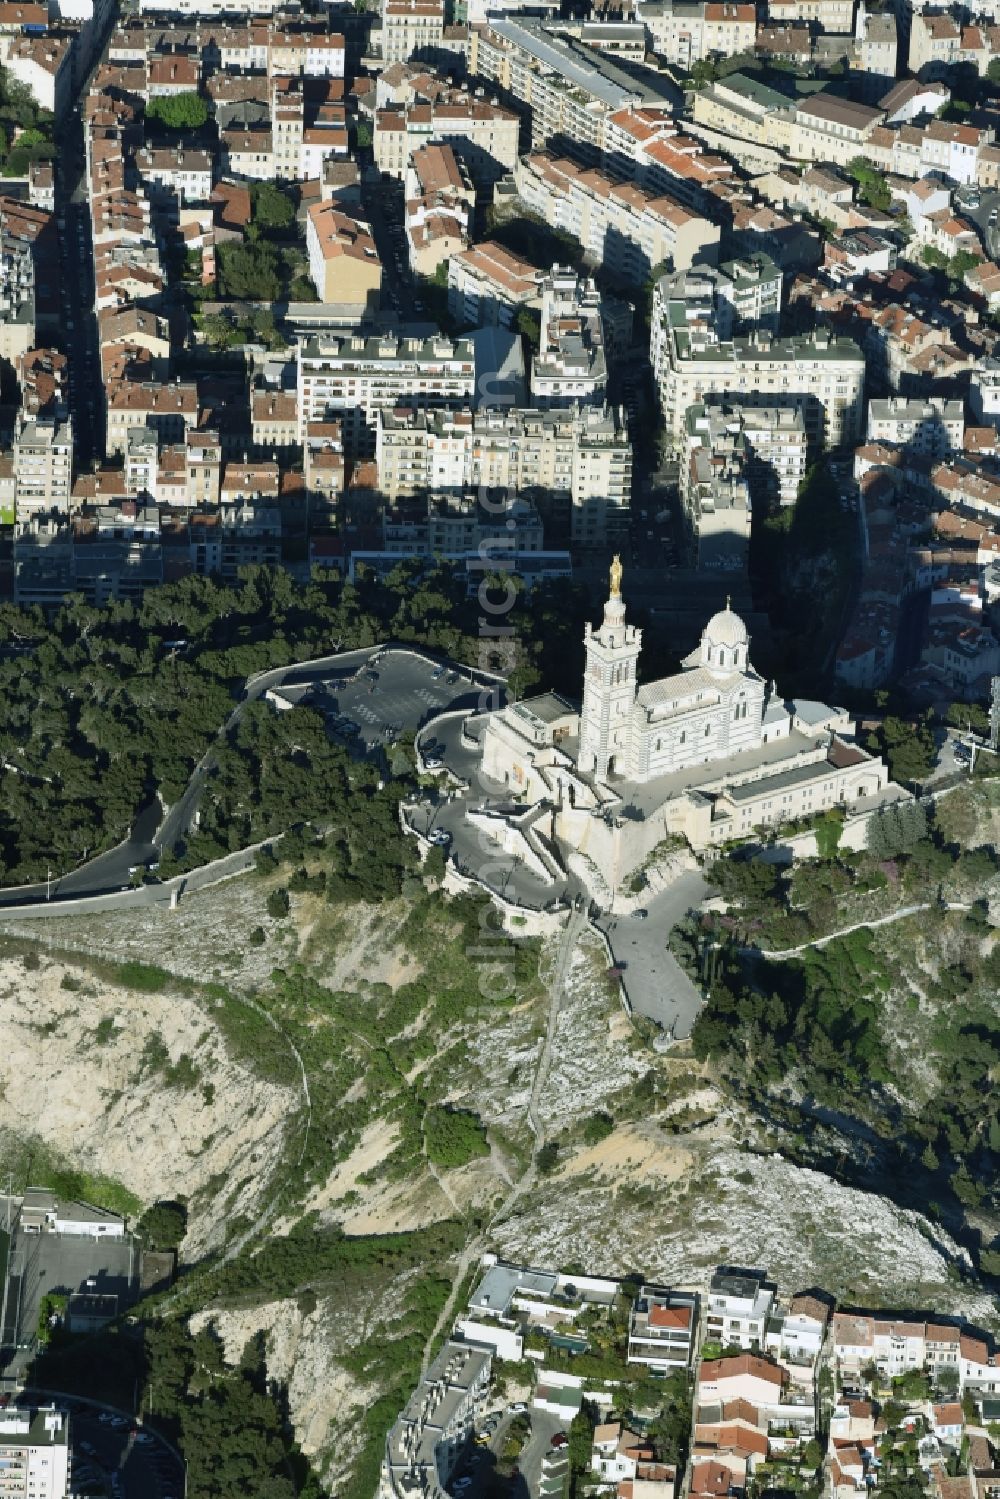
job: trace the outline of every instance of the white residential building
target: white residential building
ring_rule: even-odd
[[[539,349],[532,362],[531,385],[533,403],[539,407],[566,406],[573,404],[602,404],[605,398],[607,374],[602,317],[602,302],[594,280],[577,276],[573,269],[556,266],[543,279]]]
[[[451,257],[448,266],[448,312],[461,327],[511,327],[521,310],[540,310],[543,272],[495,242],[485,241]]]
[[[631,494],[632,452],[628,434],[618,414],[605,407],[590,406],[568,409],[482,408],[474,413],[467,410],[407,410],[384,408],[378,415],[376,453],[380,490],[391,500],[419,493],[460,494],[482,490],[544,496],[565,504],[572,540],[581,545],[603,545],[626,524]]]
[[[56,513],[65,517],[69,514],[72,485],[73,441],[72,418],[63,420],[39,419],[26,422],[16,433],[14,444],[14,469],[17,517],[20,522],[34,515]]]
[[[669,197],[654,195],[599,168],[586,168],[567,158],[558,158],[543,152],[520,158],[515,169],[515,182],[522,201],[550,224],[573,235],[590,256],[623,284],[641,285],[654,267],[664,262],[674,269],[686,269],[696,262],[714,262],[718,256],[720,227]]]
[[[775,1303],[775,1287],[767,1282],[763,1272],[733,1269],[722,1267],[713,1273],[704,1309],[704,1337],[725,1347],[736,1346],[750,1350],[761,1350],[765,1347],[767,1322]]]
[[[319,335],[301,339],[297,351],[297,392],[299,407],[300,440],[304,440],[308,424],[334,415],[341,423],[345,450],[352,455],[374,452],[377,412],[399,406],[427,407],[468,405],[475,395],[475,354],[471,339],[452,340],[440,334],[427,339],[357,334],[340,336]]]
[[[69,1499],[70,1487],[69,1417],[64,1411],[44,1406],[34,1409],[7,1408],[0,1413],[0,1482],[6,1499]]]
[[[384,0],[382,11],[381,44],[383,64],[387,66],[397,62],[404,62],[412,58],[433,58],[441,49],[445,20],[443,0]]]
[[[512,20],[491,14],[485,26],[470,29],[469,72],[496,84],[530,111],[532,146],[539,147],[557,137],[604,150],[609,119],[618,110],[653,101],[649,91],[605,56],[563,36],[558,27],[524,15]],[[655,102],[664,103],[667,95],[655,95]]]
[[[657,1286],[643,1286],[631,1308],[627,1360],[631,1364],[645,1364],[657,1373],[667,1373],[674,1369],[685,1369],[690,1366],[697,1328],[698,1298],[695,1293],[673,1291]]]
[[[801,410],[810,447],[834,447],[858,441],[862,425],[865,363],[862,351],[849,339],[832,337],[824,327],[802,336],[775,340],[765,331],[723,342],[710,326],[673,326],[667,312],[670,289],[659,282],[654,290],[651,326],[651,360],[668,435],[675,447],[681,445],[688,407],[713,399],[743,406],[785,406]]]
[[[964,404],[961,400],[932,397],[924,399],[893,396],[888,398],[871,400],[868,404],[867,441],[892,444],[908,448],[912,453],[939,458],[963,451],[965,425]]]
[[[443,1494],[468,1446],[470,1436],[489,1389],[492,1356],[487,1349],[449,1340],[428,1368],[387,1438],[377,1499],[412,1499],[415,1494],[432,1496]]]
[[[455,90],[446,90],[432,102],[416,101],[407,106],[380,109],[375,114],[373,137],[374,160],[378,170],[403,181],[413,155],[420,147],[433,142],[450,145],[461,158],[472,181],[479,189],[491,188],[500,178],[514,170],[518,155],[520,123],[516,114],[498,103]]]

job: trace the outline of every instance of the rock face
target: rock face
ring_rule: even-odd
[[[778,1157],[753,1155],[721,1145],[694,1152],[683,1180],[671,1180],[653,1159],[645,1186],[631,1179],[616,1188],[605,1180],[594,1186],[577,1174],[553,1180],[545,1195],[496,1230],[495,1247],[500,1254],[543,1264],[580,1260],[595,1274],[614,1274],[637,1265],[652,1278],[676,1285],[702,1285],[720,1261],[765,1267],[785,1293],[817,1285],[848,1301],[937,1309],[991,1327],[997,1320],[993,1299],[973,1284],[961,1285],[953,1267],[968,1268],[968,1256],[943,1231],[932,1229],[927,1220],[880,1197],[851,1188]]]
[[[319,1297],[314,1310],[304,1311],[295,1300],[286,1299],[239,1310],[212,1309],[190,1318],[193,1331],[210,1325],[222,1340],[227,1361],[236,1364],[249,1339],[264,1333],[268,1378],[287,1386],[289,1406],[299,1444],[336,1499],[357,1499],[348,1474],[362,1449],[361,1423],[364,1413],[382,1392],[378,1386],[361,1383],[343,1368],[340,1357],[384,1336],[398,1299],[405,1295],[406,1275],[394,1283],[393,1292],[386,1296],[359,1294],[351,1298]]]
[[[40,1140],[49,1152],[89,1172],[119,1181],[144,1203],[181,1196],[189,1202],[189,1230],[183,1253],[191,1260],[222,1241],[227,1218],[260,1212],[270,1176],[282,1165],[286,1123],[299,1109],[298,1090],[263,1083],[230,1057],[208,1014],[193,1000],[172,993],[141,994],[107,985],[80,968],[42,959],[40,969],[27,973],[20,959],[0,961],[0,1133]]]

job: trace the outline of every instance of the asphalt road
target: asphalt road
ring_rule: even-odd
[[[180,1499],[185,1490],[183,1465],[173,1451],[156,1433],[154,1428],[139,1424],[127,1412],[115,1412],[78,1397],[55,1402],[70,1409],[70,1440],[74,1455],[73,1472],[76,1494],[111,1494],[114,1499]]]
[[[960,195],[955,198],[956,210],[960,216],[973,224],[979,234],[989,258],[995,262],[1000,254],[1000,191],[981,191],[978,207],[973,209],[964,204]],[[990,218],[995,209],[997,213],[997,218],[991,225]]]
[[[468,674],[448,666],[442,672],[431,659],[401,649],[384,652],[370,648],[333,655],[308,663],[275,668],[252,679],[220,731],[221,737],[237,727],[249,704],[264,695],[269,688],[308,689],[317,706],[353,719],[361,730],[355,742],[359,753],[382,755],[389,738],[388,730],[416,732],[432,716],[451,707],[469,710],[478,706],[480,691]],[[99,897],[129,888],[134,868],[155,863],[161,852],[189,831],[194,823],[201,795],[215,762],[217,745],[213,743],[196,767],[182,796],[161,818],[162,808],[155,798],[142,809],[127,840],[62,876],[55,870],[51,881],[0,892],[0,908]],[[368,680],[348,681],[376,655],[381,655],[374,692]],[[137,905],[164,899],[164,891],[153,883],[137,893]],[[196,878],[190,877],[188,885],[196,887]]]
[[[70,112],[58,136],[59,164],[56,192],[57,214],[62,221],[59,225],[62,314],[62,347],[69,360],[69,402],[74,425],[75,466],[78,470],[86,468],[104,452],[102,385],[95,308],[95,287],[92,234],[87,203],[86,178],[82,123],[79,116]]]
[[[416,296],[413,277],[409,266],[407,242],[403,230],[403,185],[399,181],[364,184],[363,202],[383,268],[383,300],[387,299],[396,313],[405,318],[424,314],[425,308]]]
[[[693,907],[697,907],[708,892],[708,885],[699,871],[683,872],[667,887],[649,897],[645,905],[646,919],[638,919],[635,915],[605,916],[597,923],[607,935],[616,965],[623,967],[623,981],[633,1012],[654,1020],[673,1039],[683,1039],[689,1036],[702,1003],[700,992],[667,948],[669,933]]]
[[[439,785],[412,813],[411,823],[423,835],[437,828],[448,832],[451,838],[449,852],[453,854],[459,871],[484,882],[497,893],[524,906],[540,909],[577,894],[580,885],[570,878],[548,883],[505,851],[498,841],[467,820],[468,809],[501,808],[510,803],[509,789],[486,778],[480,770],[478,752],[462,742],[462,719],[457,716],[432,725],[420,738],[419,744],[424,754],[438,755],[463,788],[457,790],[448,775],[442,771]]]

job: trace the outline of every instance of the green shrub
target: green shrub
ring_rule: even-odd
[[[150,1206],[144,1213],[139,1221],[136,1231],[147,1245],[154,1249],[168,1250],[177,1248],[183,1239],[187,1229],[187,1211],[184,1205],[176,1201],[161,1201]]]
[[[274,920],[282,920],[288,917],[290,910],[290,901],[287,889],[280,887],[268,893],[266,905],[267,914]]]
[[[489,1155],[489,1146],[482,1121],[475,1113],[446,1107],[433,1106],[428,1109],[424,1119],[424,1146],[427,1157],[433,1164],[447,1168],[459,1167],[478,1157]]]

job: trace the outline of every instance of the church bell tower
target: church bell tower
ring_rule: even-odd
[[[587,623],[585,634],[586,663],[581,716],[578,769],[604,780],[609,776],[627,775],[629,770],[631,717],[637,690],[637,664],[641,646],[641,631],[626,623],[621,591],[622,565],[617,555],[610,568],[610,591],[601,625],[595,632]]]

